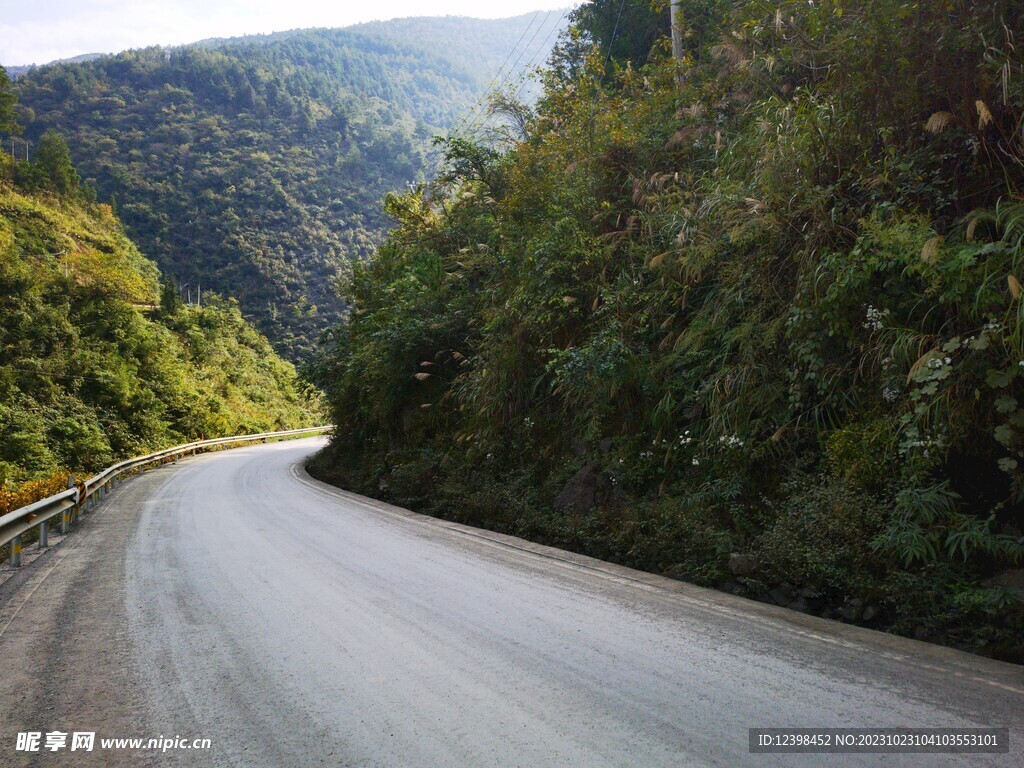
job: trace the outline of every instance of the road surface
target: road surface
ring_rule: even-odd
[[[569,766],[573,767],[899,765],[1021,766],[1024,762],[1024,675],[1021,668],[770,607],[506,537],[419,516],[340,491],[308,478],[301,464],[323,441],[310,439],[219,452],[158,469],[120,485],[75,534],[0,586],[0,765],[395,766]],[[1009,726],[1012,752],[1000,755],[761,755],[748,752],[749,727]],[[96,732],[95,751],[16,752],[17,732]],[[104,737],[210,739],[210,749],[100,749]]]

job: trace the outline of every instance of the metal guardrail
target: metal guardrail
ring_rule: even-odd
[[[332,426],[317,427],[211,439],[189,443],[127,460],[111,466],[85,481],[80,488],[72,485],[67,490],[30,504],[0,517],[0,546],[11,543],[9,564],[15,568],[21,565],[21,536],[34,527],[40,527],[39,548],[47,548],[50,522],[57,516],[61,516],[61,532],[66,534],[79,514],[91,508],[106,494],[117,479],[126,473],[145,469],[148,465],[164,463],[217,446],[324,433]]]

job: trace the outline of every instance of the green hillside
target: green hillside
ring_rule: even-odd
[[[160,273],[127,237],[109,205],[86,203],[73,187],[58,195],[74,172],[69,163],[60,164],[60,140],[49,136],[39,164],[15,163],[0,153],[0,488],[67,469],[92,471],[122,458],[196,438],[308,426],[316,417],[291,364],[277,357],[266,340],[243,319],[235,301],[204,295],[203,307],[183,306],[174,290],[161,292]]]
[[[346,282],[353,313],[334,329],[313,373],[327,393],[339,431],[314,469],[340,484],[420,510],[521,535],[781,605],[1020,661],[1024,658],[1024,612],[1019,589],[1024,543],[1024,64],[1016,31],[1024,28],[1024,7],[1009,1],[978,2],[681,0],[683,62],[671,60],[665,2],[598,0],[579,9],[547,72],[545,93],[535,111],[519,110],[522,139],[508,150],[466,140],[448,144],[446,171],[437,183],[388,199],[398,225],[381,249]]]
[[[322,329],[339,319],[343,306],[333,287],[349,259],[369,255],[390,223],[379,210],[382,194],[422,178],[433,135],[446,129],[477,100],[523,34],[521,67],[542,60],[545,42],[550,46],[561,12],[494,21],[459,18],[414,19],[201,43],[180,48],[136,50],[84,62],[59,64],[31,69],[16,80],[28,140],[35,143],[47,128],[65,135],[76,164],[101,201],[112,200],[129,233],[144,251],[180,283],[233,295],[280,352],[297,360],[309,350]]]

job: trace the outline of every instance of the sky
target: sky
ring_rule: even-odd
[[[547,10],[579,4],[568,0],[505,0],[496,3],[485,0],[281,0],[23,0],[4,0],[0,20],[0,66],[39,64],[88,53],[109,53],[152,45],[177,45],[214,37],[230,37],[312,27],[340,27],[367,21],[416,16],[460,15],[481,18],[503,18],[538,10]]]

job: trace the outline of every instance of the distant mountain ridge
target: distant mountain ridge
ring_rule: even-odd
[[[57,64],[71,64],[91,61],[111,54],[96,52],[94,53],[89,53],[52,61],[42,65],[33,64],[9,66],[5,67],[8,74],[12,79],[19,77],[32,70],[41,66],[47,66]]]
[[[198,285],[237,297],[244,311],[283,353],[297,360],[308,352],[319,333],[339,319],[345,306],[333,289],[349,258],[369,254],[389,226],[379,207],[383,195],[424,177],[432,136],[445,132],[474,107],[503,64],[520,71],[544,60],[563,22],[560,10],[493,21],[456,17],[403,19],[338,29],[315,29],[205,42],[174,48],[148,48],[80,61],[31,68],[15,81],[30,142],[50,127],[64,133],[81,174],[103,200],[113,200],[129,232],[146,254],[183,284]]]

